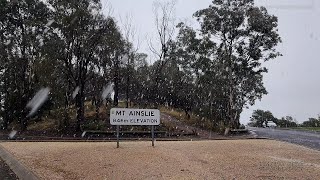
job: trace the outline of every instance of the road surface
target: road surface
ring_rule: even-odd
[[[274,139],[288,142],[308,147],[313,149],[320,150],[320,133],[315,132],[311,132],[295,130],[284,130],[280,129],[260,128],[256,128],[250,127],[249,129],[252,133],[258,137],[265,137]]]
[[[0,157],[0,179],[3,180],[15,180],[19,179],[17,177],[8,166]]]

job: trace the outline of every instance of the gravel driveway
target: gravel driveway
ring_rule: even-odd
[[[156,147],[151,147],[151,142],[121,142],[119,149],[115,148],[116,144],[111,142],[106,143],[80,142],[76,143],[66,142],[5,142],[0,144],[5,148],[24,164],[34,171],[37,175],[43,179],[235,179],[318,179],[320,176],[320,152],[289,143],[270,140],[222,140],[218,141],[208,141],[156,142]]]

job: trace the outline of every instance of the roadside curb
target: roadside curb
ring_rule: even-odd
[[[35,180],[39,180],[40,178],[38,177],[30,170],[25,166],[19,162],[19,161],[15,159],[13,155],[11,154],[0,144],[0,156],[4,161],[10,168],[18,177],[20,179]]]
[[[118,141],[114,138],[112,139],[103,140],[105,139],[98,140],[96,139],[89,139],[85,140],[77,139],[60,139],[56,140],[44,139],[16,140],[6,140],[1,142],[76,142],[74,143],[81,142],[89,142],[87,143],[94,142],[116,142]],[[157,139],[156,137],[156,141],[170,142],[179,141],[213,141],[218,140],[216,141],[227,140],[225,141],[234,140],[258,140],[269,139],[271,138],[263,137],[246,137],[242,138],[207,138],[209,139],[203,138],[198,138],[178,139],[168,139],[170,138],[164,139]],[[120,139],[120,141],[127,142],[138,142],[151,141],[151,139],[147,139],[141,138],[142,139],[134,138],[131,139],[127,138],[122,138],[124,139]]]

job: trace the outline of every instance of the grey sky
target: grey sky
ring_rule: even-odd
[[[257,101],[255,106],[245,110],[241,115],[241,122],[246,124],[248,122],[253,110],[258,109],[269,110],[277,117],[289,115],[293,116],[299,122],[305,121],[310,117],[316,117],[320,112],[320,84],[319,80],[320,74],[320,62],[318,56],[320,49],[318,45],[320,41],[320,24],[317,22],[320,17],[320,2],[317,0],[258,0],[256,4],[266,6],[270,13],[279,17],[279,32],[282,38],[283,42],[278,48],[283,56],[265,64],[269,69],[269,73],[265,75],[264,82],[269,94],[263,97],[261,101]],[[132,21],[138,32],[141,42],[140,51],[150,53],[147,44],[146,37],[150,38],[155,37],[154,22],[152,8],[153,0],[109,0],[108,3],[112,5],[113,10],[112,15],[120,22],[120,17],[124,18],[129,13],[132,17]],[[196,11],[208,7],[212,0],[178,0],[176,6],[176,14],[177,22],[188,20],[188,24],[194,22],[191,15]],[[103,1],[105,14],[109,10],[106,7],[107,1]]]

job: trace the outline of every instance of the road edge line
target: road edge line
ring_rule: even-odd
[[[10,168],[18,177],[20,179],[37,180],[41,179],[40,178],[28,168],[17,160],[18,159],[15,159],[13,155],[10,153],[0,144],[0,156],[4,161]]]

